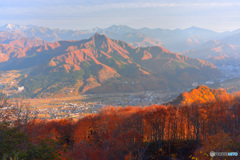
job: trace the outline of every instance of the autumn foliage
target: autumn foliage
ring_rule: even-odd
[[[54,154],[53,159],[97,159],[101,160],[135,159],[139,160],[144,159],[167,159],[171,158],[184,159],[191,159],[195,157],[199,159],[210,159],[209,155],[210,151],[239,152],[240,148],[239,134],[240,132],[239,126],[240,122],[240,99],[237,97],[226,100],[202,103],[193,103],[187,106],[159,105],[155,105],[147,107],[109,107],[102,109],[99,113],[82,118],[78,120],[65,119],[48,121],[35,119],[30,121],[26,127],[26,134],[31,144],[35,146],[44,142],[52,147],[49,147],[55,151],[50,154]]]

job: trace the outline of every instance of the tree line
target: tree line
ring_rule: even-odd
[[[173,159],[212,159],[209,155],[210,151],[221,152],[239,152],[240,148],[240,119],[240,97],[236,95],[234,99],[223,98],[219,101],[203,103],[197,102],[185,106],[163,105],[155,105],[144,107],[107,107],[96,113],[77,120],[70,119],[50,120],[43,120],[37,119],[25,121],[20,119],[11,126],[3,121],[1,122],[0,131],[1,146],[0,147],[0,158],[12,157],[16,156],[20,159],[77,159],[90,160],[88,159],[98,160],[102,159],[107,160],[135,159],[139,160],[158,159],[166,160]]]

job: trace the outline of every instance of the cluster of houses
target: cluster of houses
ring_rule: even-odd
[[[205,85],[212,85],[216,82],[212,81],[207,81],[206,80]],[[200,84],[197,82],[196,82],[192,83],[193,88],[194,87],[196,87]],[[203,85],[202,82],[201,85]]]

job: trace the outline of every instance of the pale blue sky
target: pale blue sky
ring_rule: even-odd
[[[153,28],[165,28],[169,29],[186,28],[193,26],[205,28],[217,31],[223,31],[239,29],[240,27],[240,0],[120,0],[122,1],[116,0],[0,0],[0,26],[9,23],[26,25],[29,24],[43,26],[47,26],[53,28],[78,29],[90,29],[96,27],[105,28],[115,24],[118,25],[127,25],[134,28],[140,28],[144,27]]]

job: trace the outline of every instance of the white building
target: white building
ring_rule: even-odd
[[[22,87],[18,87],[18,91],[21,92],[24,90],[24,86],[20,86]]]
[[[206,81],[206,84],[214,84],[214,82],[212,81]]]
[[[192,83],[193,88],[194,87],[197,87],[199,85],[197,84],[199,83],[196,82]]]

